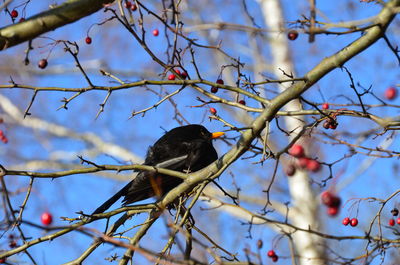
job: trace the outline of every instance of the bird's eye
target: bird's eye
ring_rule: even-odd
[[[207,132],[203,131],[201,131],[201,135],[205,137],[209,136],[208,135]]]

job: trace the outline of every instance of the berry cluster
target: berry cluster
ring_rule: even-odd
[[[336,120],[337,119],[330,118],[328,119],[323,123],[323,127],[326,129],[331,129],[335,130],[336,129],[338,124]]]
[[[359,219],[355,218],[350,219],[349,217],[345,217],[342,221],[342,224],[346,226],[350,224],[353,228],[354,227],[358,225],[358,220]]]
[[[331,129],[335,130],[336,129],[338,125],[337,118],[338,113],[330,113],[328,118],[324,121],[323,126],[326,129]],[[329,104],[327,103],[323,103],[322,105],[322,109],[325,110],[329,109]]]
[[[267,256],[272,259],[273,262],[277,262],[278,261],[278,257],[274,250],[270,250],[267,252]]]
[[[294,144],[289,150],[289,154],[297,159],[296,162],[296,166],[301,169],[305,169],[310,171],[313,172],[317,172],[321,169],[321,165],[317,160],[313,159],[310,158],[305,155],[305,152],[303,146],[298,144]],[[293,176],[296,172],[296,168],[294,164],[289,164],[285,169],[285,173],[289,176]]]
[[[338,214],[340,205],[341,205],[341,198],[332,192],[328,190],[321,193],[321,201],[324,205],[328,207],[327,210],[327,214],[331,216],[334,216]]]
[[[18,247],[17,240],[18,239],[16,239],[14,234],[10,234],[8,237],[9,241],[9,246],[11,249],[14,248]]]
[[[18,247],[17,240],[19,239],[13,234],[9,234],[8,237],[8,245],[10,249],[12,249]],[[0,264],[2,264],[6,263],[7,260],[6,257],[4,257],[0,259]]]
[[[218,87],[212,86],[210,91],[212,92],[210,93],[217,93],[218,91]],[[221,79],[217,79],[216,82],[218,84],[224,85],[224,81]]]
[[[210,90],[211,93],[215,93],[214,94],[218,92],[218,87],[214,86],[212,86]],[[224,85],[224,81],[221,79],[217,79],[216,82],[218,84]],[[241,99],[243,100],[239,100],[238,103],[242,105],[246,105],[246,104],[245,100]]]
[[[52,214],[48,212],[44,212],[41,216],[41,221],[43,225],[47,226],[51,224],[53,220]],[[8,237],[9,241],[8,244],[11,249],[14,248],[18,247],[17,239],[14,234],[10,234]],[[7,262],[6,258],[1,258],[0,260],[0,264],[3,264]]]
[[[395,222],[395,219],[393,218],[389,219],[388,223],[390,226],[394,226],[396,222],[398,222],[396,223],[400,225],[400,217],[398,217],[399,211],[397,208],[394,208],[391,210],[391,214],[394,216],[392,217],[397,217],[397,218]]]
[[[277,254],[276,254],[274,250],[270,250],[267,252],[267,256],[274,262],[277,262],[279,258]],[[260,250],[263,246],[263,242],[260,238],[257,242],[257,248]]]
[[[137,9],[137,5],[134,3],[129,2],[131,1],[126,1],[124,5],[125,7],[126,8],[131,10],[132,11],[136,11]]]
[[[179,69],[174,69],[174,71],[176,74],[170,74],[168,76],[168,80],[172,80],[171,81],[176,79],[176,75],[177,74],[179,76],[183,79],[186,79],[188,76],[188,74],[184,71],[181,72]]]

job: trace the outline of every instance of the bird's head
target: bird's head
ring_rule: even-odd
[[[179,127],[171,130],[187,139],[201,139],[210,140],[218,138],[224,135],[226,133],[222,132],[214,132],[212,133],[207,130],[204,126],[197,124],[190,124],[192,125],[188,125]]]

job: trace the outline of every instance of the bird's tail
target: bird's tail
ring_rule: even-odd
[[[114,195],[105,202],[95,210],[92,214],[92,215],[95,214],[102,213],[108,209],[117,201],[124,195],[126,194],[129,188],[132,184],[132,180]]]

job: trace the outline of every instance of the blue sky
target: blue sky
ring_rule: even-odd
[[[60,99],[73,95],[59,92],[39,93],[31,109],[32,116],[56,123],[80,133],[93,132],[105,141],[120,145],[143,157],[148,147],[167,130],[180,125],[172,118],[175,112],[170,103],[165,103],[141,116],[130,118],[131,111],[142,109],[158,101],[159,97],[142,86],[113,93],[99,118],[94,119],[107,93],[91,92],[83,94],[69,104],[68,110],[57,110],[61,105]],[[91,16],[47,34],[46,37],[75,41],[80,45],[80,60],[96,85],[109,85],[114,81],[98,74],[98,68],[108,69],[127,82],[146,78],[159,80],[163,69],[151,60],[136,41],[114,21],[101,26],[93,26],[89,32],[94,42],[90,45],[83,44],[87,31],[92,24],[102,22],[110,13],[99,12]],[[123,186],[125,182],[89,174],[55,179],[36,179],[24,216],[32,222],[39,223],[41,213],[48,210],[54,214],[54,225],[68,225],[58,218],[62,216],[74,217],[77,211],[90,212]],[[84,87],[88,85],[80,73],[67,71],[74,68],[74,62],[60,44],[51,51],[48,68],[40,70],[36,67],[37,61],[48,56],[50,50],[49,39],[40,38],[34,41],[34,49],[30,54],[31,65],[23,66],[25,43],[2,52],[2,67],[11,65],[11,69],[0,76],[0,84],[8,83],[10,74],[17,83],[41,86]],[[87,146],[82,141],[53,137],[41,131],[35,131],[12,124],[6,124],[1,127],[9,136],[9,144],[0,146],[0,162],[8,168],[30,160],[46,159],[57,150],[78,156]],[[381,97],[387,87],[398,83],[399,74],[397,59],[382,40],[346,64],[358,84],[365,88],[371,87],[376,96]],[[256,239],[263,238],[265,244],[264,251],[270,248],[277,234],[263,226],[255,226],[252,231],[253,239],[246,238],[248,227],[224,213],[207,213],[215,224],[211,228],[206,218],[198,220],[199,226],[215,234],[217,242],[224,242],[226,248],[243,258],[243,248],[247,246],[254,248]],[[385,198],[399,187],[399,180],[396,176],[395,166],[398,162],[392,159],[378,159],[367,171],[341,190],[339,194],[345,202],[352,198],[369,197]],[[303,75],[324,58],[334,53],[358,37],[359,33],[346,36],[317,35],[315,43],[308,43],[308,36],[302,33],[297,40],[290,43],[296,70],[299,76]],[[257,185],[268,183],[274,161],[268,161],[261,165],[252,165],[258,158],[239,160],[218,181],[229,190],[234,189],[233,178],[243,190],[257,197],[265,196]],[[93,239],[75,232],[63,237],[32,247],[30,251],[40,264],[58,264],[77,258]],[[336,69],[303,95],[309,100],[319,103],[326,101],[338,104],[349,103],[348,98],[356,99],[349,85],[349,78],[345,71]],[[368,17],[376,14],[380,5],[360,3],[356,1],[337,1],[333,3],[322,2],[318,4],[318,20],[337,22]],[[342,234],[362,234],[379,207],[377,203],[360,202],[359,209],[360,229],[350,229],[339,224],[344,216],[355,216],[358,212],[349,208],[350,201],[336,218],[327,217],[322,207],[321,217],[328,232]],[[246,24],[239,1],[210,1],[210,6],[191,3],[193,8],[204,8],[200,16],[207,22],[223,21],[233,23]],[[221,123],[208,120],[207,107],[195,108],[189,107],[200,104],[195,97],[200,95],[189,87],[174,99],[186,119],[191,123],[202,123],[212,131],[224,129]],[[251,72],[252,59],[243,47],[247,44],[246,34],[224,31],[217,38],[228,53],[246,63],[244,72],[254,78]],[[166,41],[161,25],[152,19],[146,17],[147,41],[157,55],[165,60]],[[195,48],[197,62],[203,78],[212,81],[217,79],[222,63],[217,66],[210,50]],[[311,146],[313,154],[324,162],[333,162],[349,152],[348,148],[315,141]],[[334,180],[328,182],[328,187],[346,180],[354,173],[366,156],[357,155],[334,166]],[[158,250],[162,248],[167,236],[164,223],[160,220],[150,231],[143,245]],[[369,121],[340,116],[338,131],[357,133],[375,125]],[[287,21],[299,20],[302,14],[308,15],[307,1],[283,1]],[[23,111],[29,103],[32,92],[18,89],[1,90],[0,94],[7,96]],[[114,253],[124,253],[106,244],[100,248],[88,259],[87,264],[108,264],[103,258]],[[289,201],[285,178],[281,169],[272,197],[282,202]],[[10,190],[26,187],[29,178],[9,176],[5,179]],[[388,116],[400,115],[398,108],[386,108],[371,109],[375,115]],[[234,108],[224,109],[218,104],[214,104],[221,116],[234,123],[231,113],[242,111]],[[250,13],[254,15],[257,24],[264,27],[257,5],[252,1],[247,1]],[[287,145],[286,138],[276,127],[272,127],[272,136],[276,138],[276,144],[281,147]],[[97,163],[118,164],[122,162],[104,154],[91,158]],[[45,8],[42,2],[30,4],[27,11],[28,17]],[[389,133],[374,139],[370,137],[362,144],[372,147],[378,146]],[[43,235],[45,231],[23,226],[29,236],[36,237]],[[196,76],[188,52],[183,60],[191,76]],[[397,19],[387,33],[393,44],[398,40],[395,30]],[[229,146],[218,140],[215,144],[220,155],[227,151]],[[276,250],[286,256],[287,242],[280,240]],[[327,177],[328,171],[325,167],[321,173],[312,175],[313,179],[317,181]],[[364,247],[366,242],[344,242],[344,247],[355,243],[354,252]],[[11,198],[16,209],[23,199],[25,192]],[[208,43],[202,34],[195,32],[189,36],[198,38],[200,43]],[[370,104],[380,103],[373,96],[367,95],[362,98]],[[264,45],[263,55],[268,58],[267,41],[259,37],[258,41]],[[11,21],[3,11],[0,26],[4,26]],[[89,226],[104,231],[104,222],[99,221]],[[0,242],[2,250],[8,248],[7,237],[3,237]],[[28,261],[24,255],[18,255],[9,261]],[[197,15],[189,12],[184,21],[186,25],[191,25],[191,16]],[[157,38],[150,34],[153,28],[160,28],[160,34]],[[386,220],[394,203],[390,202],[384,213]],[[192,215],[203,216],[199,204]],[[136,217],[125,225],[139,223],[142,217]],[[103,62],[101,67],[90,67],[95,60]],[[79,159],[60,161],[79,165]],[[290,259],[281,259],[279,264],[290,264]],[[62,74],[52,74],[53,70],[63,68]],[[246,99],[249,106],[258,106],[256,102]],[[394,149],[399,143],[397,138],[389,149]],[[228,132],[227,137],[239,136],[234,132]],[[250,209],[259,210],[260,206],[248,205]],[[153,10],[160,10],[160,6],[152,5]],[[149,87],[159,93],[160,87]],[[164,87],[170,92],[177,88]],[[399,105],[399,98],[392,102]],[[349,136],[349,141],[357,142]]]

